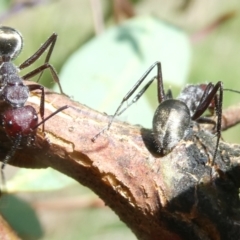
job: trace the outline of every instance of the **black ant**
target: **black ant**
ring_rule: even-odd
[[[42,131],[44,132],[44,122],[59,112],[71,106],[64,106],[56,111],[46,118],[44,118],[44,102],[45,96],[44,87],[38,84],[25,85],[23,81],[29,79],[40,73],[39,80],[44,70],[48,68],[51,72],[53,79],[59,86],[61,94],[64,94],[61,87],[57,74],[53,67],[48,62],[51,56],[57,37],[57,36],[54,32],[38,50],[18,67],[15,66],[12,62],[21,52],[23,45],[23,39],[20,33],[11,27],[1,26],[0,29],[0,99],[10,105],[10,108],[2,113],[2,123],[8,137],[12,140],[13,144],[12,148],[3,161],[1,169],[3,177],[3,170],[8,161],[12,158],[23,139],[28,139],[28,143],[31,144],[34,139],[38,125],[42,125]],[[30,92],[35,90],[41,90],[40,111],[40,115],[42,120],[39,124],[36,110],[31,106],[24,106],[30,94]],[[19,71],[29,66],[37,60],[49,47],[49,49],[44,64],[20,78]]]
[[[161,63],[156,61],[142,76],[124,97],[109,123],[107,127],[103,129],[96,135],[92,139],[93,142],[103,131],[110,128],[115,117],[120,115],[141,97],[156,78],[157,82],[157,89],[159,105],[156,110],[153,119],[153,133],[154,139],[158,146],[159,152],[166,154],[176,146],[180,140],[184,139],[188,134],[192,126],[192,121],[199,123],[213,124],[216,129],[217,140],[215,150],[211,164],[213,165],[217,154],[221,133],[222,106],[223,98],[223,83],[220,81],[214,85],[213,83],[198,85],[189,85],[182,91],[177,99],[173,99],[171,90],[168,90],[166,94],[164,91],[162,76]],[[148,75],[152,71],[154,67],[157,67],[157,76],[153,77],[137,94],[129,104],[121,111],[122,105],[131,97]],[[209,118],[202,116],[202,115],[208,108],[216,110],[217,122]]]

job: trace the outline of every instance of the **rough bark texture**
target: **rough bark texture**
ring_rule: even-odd
[[[18,237],[8,224],[2,217],[1,215],[0,217],[0,239],[3,240],[20,240],[20,238],[18,238]]]
[[[150,240],[159,239],[163,240],[214,239],[239,239],[240,233],[240,219],[238,190],[240,183],[240,147],[221,142],[214,169],[209,165],[215,146],[215,137],[207,131],[200,130],[192,132],[187,140],[180,142],[167,156],[162,156],[158,153],[150,130],[117,121],[114,122],[110,130],[102,134],[96,141],[92,143],[91,138],[107,125],[109,117],[77,103],[61,95],[50,93],[46,96],[45,116],[64,105],[74,106],[77,110],[69,108],[48,120],[45,125],[45,137],[39,128],[35,146],[22,146],[8,164],[29,168],[42,168],[51,167],[75,179],[82,184],[88,187],[98,194],[113,211],[129,226],[139,239]],[[10,149],[11,143],[2,128],[0,134],[0,158],[4,158]],[[29,104],[39,109],[39,98],[37,94],[29,99]]]

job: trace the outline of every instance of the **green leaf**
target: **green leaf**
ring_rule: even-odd
[[[156,18],[149,16],[135,18],[126,22],[122,25],[110,28],[101,35],[90,41],[73,54],[64,66],[61,73],[60,78],[64,91],[78,101],[98,110],[113,114],[124,96],[149,67],[156,61],[161,61],[165,87],[168,88],[166,82],[181,86],[186,80],[188,72],[190,60],[190,46],[188,38],[182,31]],[[151,123],[154,109],[157,105],[157,94],[155,83],[150,90],[128,112],[129,118],[124,119],[136,124],[140,124],[146,127],[151,127]],[[147,79],[149,79],[156,75],[156,69],[154,69]],[[142,88],[140,87],[135,94]]]
[[[22,191],[42,191],[57,190],[70,185],[74,183],[75,181],[65,175],[64,175],[57,171],[50,168],[46,169],[21,169],[16,173],[12,179],[7,182],[7,191],[9,192]]]
[[[10,5],[11,4],[9,0],[1,0],[0,3],[0,14],[4,14],[2,15],[6,14],[3,12],[6,12]]]

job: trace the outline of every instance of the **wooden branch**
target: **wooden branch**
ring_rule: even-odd
[[[238,104],[238,105],[230,107],[224,110],[222,120],[222,128],[223,130],[227,130],[227,129],[232,127],[239,123],[240,123],[240,104]]]
[[[0,236],[2,240],[20,240],[20,239],[12,229],[9,225],[3,218],[4,217],[0,216]]]
[[[221,142],[215,168],[211,168],[209,164],[215,148],[215,138],[208,131],[193,131],[185,141],[181,141],[166,157],[159,154],[153,140],[151,131],[138,126],[134,126],[115,120],[110,130],[102,134],[96,141],[92,143],[91,138],[107,125],[110,117],[73,101],[64,96],[50,92],[46,97],[46,116],[62,106],[67,105],[73,106],[76,110],[70,108],[58,114],[47,121],[45,125],[46,138],[41,132],[40,126],[36,139],[36,146],[24,146],[19,149],[9,164],[30,168],[42,168],[51,167],[73,178],[91,189],[103,199],[108,206],[114,210],[121,220],[127,224],[139,239],[160,239],[164,240],[193,239],[239,239],[240,233],[240,218],[238,189],[240,185],[240,147]],[[1,160],[5,157],[10,149],[11,144],[2,128],[0,134]],[[29,98],[29,103],[38,109],[40,100],[37,94]]]

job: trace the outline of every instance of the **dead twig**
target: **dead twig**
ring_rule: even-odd
[[[70,108],[48,120],[45,125],[46,136],[45,138],[39,129],[36,139],[36,145],[31,147],[25,146],[18,150],[16,154],[9,164],[30,168],[42,168],[51,167],[75,179],[82,184],[90,188],[102,198],[109,207],[113,209],[120,218],[129,226],[139,239],[233,239],[239,239],[240,233],[240,220],[238,189],[240,185],[239,176],[240,147],[231,145],[221,142],[215,166],[212,170],[208,164],[211,160],[215,145],[215,137],[207,131],[193,131],[185,141],[181,141],[167,156],[161,156],[156,150],[151,131],[124,123],[115,120],[110,131],[106,131],[93,143],[90,139],[108,124],[109,117],[71,100],[64,96],[50,92],[46,97],[46,116],[55,110],[65,105],[73,106],[76,110]],[[0,134],[1,160],[5,157],[10,148],[10,142],[2,128]],[[38,109],[39,97],[35,95],[29,99],[29,103]]]

